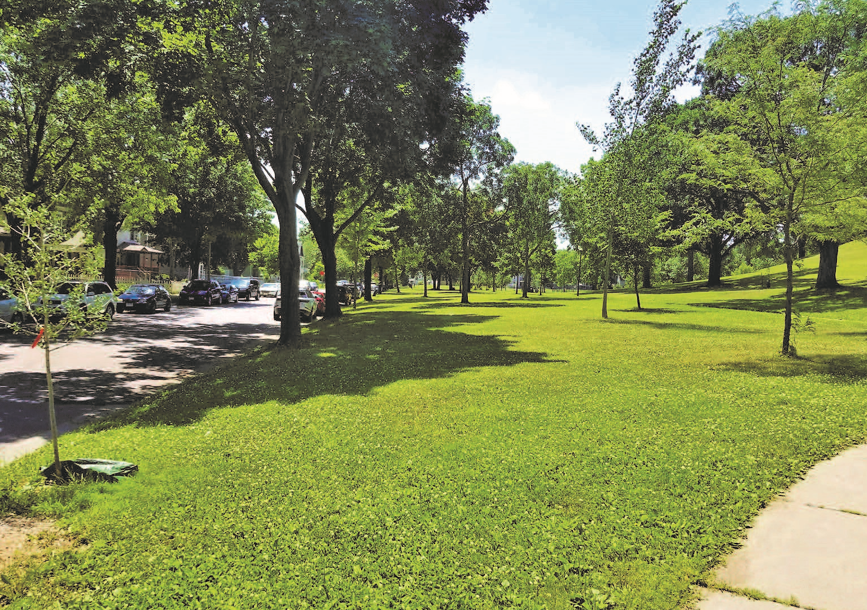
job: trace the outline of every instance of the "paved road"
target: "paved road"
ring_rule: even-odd
[[[279,322],[272,321],[273,298],[254,301],[208,307],[173,307],[171,311],[148,315],[131,313],[118,314],[105,332],[60,347],[51,353],[52,368],[59,426],[68,431],[87,419],[124,406],[160,386],[177,381],[222,359],[236,355],[265,340],[276,339],[279,334]],[[0,331],[0,464],[44,443],[49,429],[44,361],[44,351],[30,348],[32,337]]]

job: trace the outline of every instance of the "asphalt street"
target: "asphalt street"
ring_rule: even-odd
[[[67,344],[62,344],[50,353],[59,429],[68,431],[90,419],[126,406],[157,388],[169,384],[245,351],[266,340],[276,340],[279,334],[279,322],[272,321],[273,298],[207,307],[173,306],[170,312],[117,314],[105,332]],[[33,337],[0,330],[0,463],[10,460],[45,443],[50,438],[44,351],[31,348]]]

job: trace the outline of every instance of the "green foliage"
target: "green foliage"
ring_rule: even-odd
[[[863,33],[867,18],[864,1],[860,0],[800,5],[794,15],[785,18],[772,11],[755,18],[737,16],[719,30],[717,39],[704,61],[709,71],[732,84],[731,93],[713,100],[711,110],[731,128],[720,134],[701,134],[698,139],[704,147],[713,149],[719,166],[741,166],[733,182],[751,193],[753,200],[744,212],[745,221],[757,231],[782,229],[783,253],[788,266],[787,296],[783,327],[782,354],[791,354],[793,264],[797,237],[807,236],[843,241],[867,231],[867,183],[863,179],[863,152],[867,138],[863,112],[867,99],[867,72],[864,68],[865,37]]]
[[[96,269],[96,262],[92,248],[86,246],[83,252],[69,252],[64,244],[88,225],[86,215],[70,226],[61,213],[46,206],[34,207],[30,196],[8,200],[0,219],[0,230],[15,235],[21,245],[20,251],[0,254],[0,290],[16,299],[16,308],[11,324],[0,319],[0,327],[9,326],[13,332],[35,335],[34,346],[38,345],[45,354],[45,368],[54,462],[59,475],[60,465],[50,359],[50,353],[60,341],[68,342],[105,329],[115,309],[95,311],[85,305],[84,284],[68,291],[65,301],[54,306],[51,302],[62,300],[56,295],[61,284],[72,278],[94,277]],[[7,218],[6,214],[16,219],[14,226]]]
[[[844,278],[863,287],[849,298],[816,296],[809,315],[823,318],[815,333],[802,338],[800,360],[775,357],[780,291],[706,290],[646,294],[646,311],[636,312],[628,295],[611,294],[617,320],[598,321],[598,292],[581,298],[552,292],[525,302],[510,292],[476,293],[474,306],[459,308],[457,294],[390,293],[331,324],[311,326],[299,351],[267,346],[141,402],[117,417],[63,437],[65,450],[139,463],[138,477],[110,486],[96,485],[66,490],[30,484],[44,450],[0,469],[0,501],[35,514],[59,516],[88,546],[56,553],[24,579],[9,571],[0,592],[20,605],[117,608],[257,606],[267,608],[349,606],[377,607],[682,608],[694,586],[733,548],[756,513],[814,464],[867,437],[864,282],[867,247],[854,243],[840,250]]]

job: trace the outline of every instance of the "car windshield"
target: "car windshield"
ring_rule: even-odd
[[[66,282],[61,284],[56,291],[56,294],[60,294],[67,295],[76,289],[80,290],[81,284],[70,282]]]
[[[250,282],[247,280],[236,279],[231,281],[231,285],[242,288],[248,286]]]
[[[197,281],[194,281],[189,284],[189,288],[193,290],[206,290],[210,288],[210,282],[201,280]]]
[[[132,294],[137,294],[148,295],[155,294],[156,288],[152,286],[143,286],[135,285],[128,288],[126,292]]]

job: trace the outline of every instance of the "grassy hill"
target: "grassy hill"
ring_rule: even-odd
[[[0,595],[25,607],[136,608],[683,608],[715,563],[730,550],[758,510],[816,463],[867,439],[867,248],[859,242],[841,247],[838,277],[845,287],[832,294],[815,294],[809,287],[817,261],[809,258],[799,272],[796,308],[816,321],[816,332],[796,335],[799,359],[780,359],[782,270],[771,269],[772,288],[756,290],[757,275],[729,279],[722,289],[682,288],[642,295],[643,310],[635,311],[633,294],[613,293],[609,321],[600,320],[601,295],[548,293],[523,300],[511,292],[473,293],[471,306],[460,306],[458,293],[409,291],[385,295],[334,322],[317,323],[305,331],[305,347],[295,352],[267,346],[143,402],[118,417],[62,437],[62,454],[127,460],[140,464],[140,475],[119,484],[44,488],[32,474],[51,459],[46,449],[0,470],[0,502],[26,512],[56,517],[82,546],[6,572]]]

